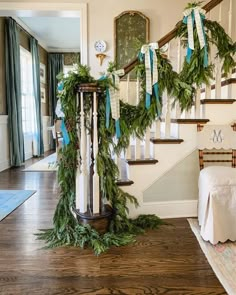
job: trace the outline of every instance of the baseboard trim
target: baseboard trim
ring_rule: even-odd
[[[158,202],[154,202],[144,203],[138,208],[139,214],[155,214],[162,218],[173,218],[192,217],[196,217],[197,215],[197,207],[198,201],[196,200],[186,200],[182,201],[178,201]]]
[[[8,158],[7,160],[1,161],[0,164],[0,172],[10,168],[10,161]]]

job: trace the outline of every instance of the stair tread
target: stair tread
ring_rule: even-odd
[[[120,179],[116,181],[116,184],[119,186],[129,186],[135,183],[131,180],[127,179]]]
[[[158,163],[158,160],[150,158],[151,159],[126,159],[126,162],[130,165],[147,165],[154,164]]]
[[[236,99],[202,99],[201,102],[201,104],[233,104],[236,100]]]
[[[155,144],[179,144],[183,142],[184,141],[183,139],[173,138],[151,138],[150,141]]]
[[[211,120],[207,119],[199,119],[201,118],[197,119],[199,118],[191,119],[192,118],[188,119],[184,119],[180,118],[178,119],[171,119],[172,124],[173,123],[184,124],[199,124],[197,123],[205,124],[209,122]]]

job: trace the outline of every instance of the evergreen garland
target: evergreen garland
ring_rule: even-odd
[[[235,66],[234,56],[236,51],[236,44],[232,40],[227,34],[224,29],[219,23],[205,19],[203,23],[205,27],[206,35],[206,45],[209,56],[210,53],[211,45],[215,45],[217,50],[216,57],[219,57],[222,62],[222,70],[223,74],[228,75]],[[203,83],[204,84],[209,85],[210,81],[213,77],[214,64],[212,62],[206,67],[204,67],[204,48],[201,49],[198,37],[196,26],[194,26],[194,45],[195,49],[192,53],[191,59],[189,64],[185,59],[182,70],[180,73],[180,79],[184,81],[190,85],[196,85],[197,88],[201,87]],[[187,26],[184,22],[179,27],[177,31],[176,37],[180,37],[183,45],[186,49],[188,42],[188,33]],[[196,2],[192,3],[189,3],[186,9],[195,7],[199,6],[203,2]],[[189,102],[185,102],[186,101],[181,101],[182,109],[188,109],[190,105]]]
[[[140,77],[142,89],[138,106],[133,106],[120,101],[120,120],[121,136],[117,143],[114,142],[115,132],[114,120],[110,118],[109,128],[106,128],[105,119],[105,104],[106,100],[105,93],[100,97],[98,107],[99,127],[98,131],[99,141],[99,147],[97,159],[97,165],[103,199],[108,201],[113,209],[113,215],[108,233],[101,235],[88,225],[84,226],[78,223],[72,214],[75,206],[75,181],[79,142],[80,138],[77,137],[77,125],[80,126],[80,122],[76,122],[79,110],[76,105],[76,92],[80,84],[85,83],[95,82],[94,78],[90,76],[88,67],[79,65],[76,73],[70,72],[67,78],[60,74],[59,79],[64,83],[64,90],[59,94],[65,117],[66,126],[71,142],[60,151],[60,160],[58,172],[58,180],[60,187],[60,198],[53,219],[54,229],[44,230],[37,237],[46,241],[47,247],[65,246],[65,245],[85,247],[91,247],[97,256],[113,246],[121,246],[135,241],[135,235],[143,232],[147,229],[157,228],[163,223],[156,215],[142,215],[135,219],[128,218],[128,202],[138,206],[136,198],[126,193],[116,185],[119,172],[118,168],[112,158],[111,145],[116,155],[128,147],[131,135],[142,139],[147,128],[151,126],[152,122],[157,119],[157,114],[161,111],[162,105],[153,96],[151,100],[151,105],[149,109],[145,109],[145,65],[140,61],[135,70]],[[198,87],[203,83],[208,84],[212,76],[213,67],[211,63],[207,68],[203,68],[203,52],[200,48],[195,29],[194,36],[195,47],[190,64],[185,62],[180,75],[174,72],[169,61],[161,55],[160,50],[156,51],[158,61],[159,89],[160,99],[165,91],[173,98],[173,103],[179,102],[181,110],[188,109],[192,106],[195,93],[194,84]],[[215,44],[218,49],[218,55],[223,61],[223,69],[225,73],[229,72],[235,64],[233,58],[235,51],[235,45],[218,23],[205,20],[205,24],[207,31],[207,45],[209,51],[209,43]],[[178,31],[177,36],[181,37],[186,47],[187,41],[187,26],[183,23]],[[90,131],[89,113],[91,99],[85,99],[86,128]],[[107,77],[101,81],[97,81],[98,85],[103,88],[114,87],[113,80]],[[111,63],[107,72],[112,73],[115,69],[115,65]]]

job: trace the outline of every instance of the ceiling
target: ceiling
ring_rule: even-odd
[[[67,52],[71,51],[75,52],[80,51],[80,17],[19,17],[22,26],[38,40],[40,45],[50,52]]]

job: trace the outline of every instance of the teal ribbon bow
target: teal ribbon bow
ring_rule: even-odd
[[[59,92],[63,91],[64,85],[64,83],[62,81],[58,83],[57,89]]]
[[[206,34],[203,22],[205,18],[205,16],[204,12],[201,8],[197,7],[188,9],[184,12],[185,17],[184,15],[183,23],[187,25],[188,27],[188,42],[186,60],[189,64],[190,63],[192,55],[194,48],[194,35],[193,30],[194,26],[196,27],[200,44],[201,49],[204,48],[204,59],[203,64],[205,68],[208,66],[208,54],[206,38]]]
[[[106,128],[108,129],[110,125],[110,121],[111,107],[111,99],[110,90],[108,86],[106,89],[106,122]],[[120,122],[120,120],[118,119],[115,120],[116,133],[116,137],[119,138],[121,137]],[[98,79],[100,80],[98,81],[102,81],[108,78],[108,76],[104,75]],[[114,75],[113,74],[112,77],[114,83],[115,79]]]
[[[161,106],[159,94],[158,76],[157,63],[157,58],[155,50],[159,48],[157,43],[151,43],[148,45],[143,45],[141,50],[138,55],[140,62],[145,62],[146,80],[146,96],[145,105],[146,109],[149,109],[151,104],[151,99],[152,95],[154,95],[156,100],[157,110],[157,116],[159,117],[161,113]]]

